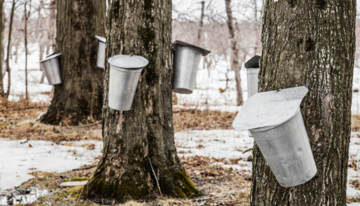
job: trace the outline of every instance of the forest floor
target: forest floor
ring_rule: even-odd
[[[161,197],[151,202],[130,202],[125,205],[248,205],[249,199],[251,178],[248,172],[236,170],[230,167],[223,167],[220,163],[230,163],[223,158],[218,158],[198,156],[187,156],[187,150],[188,146],[182,144],[182,149],[179,150],[181,160],[189,175],[197,186],[205,195],[199,198],[190,200],[170,199],[165,197]],[[39,103],[29,103],[25,101],[16,102],[0,101],[0,139],[12,141],[22,141],[30,147],[39,147],[31,141],[46,141],[61,145],[69,145],[69,142],[88,141],[92,140],[101,141],[101,122],[89,122],[75,126],[69,126],[65,120],[58,126],[45,125],[36,120],[46,111],[48,105]],[[96,205],[95,203],[85,202],[77,198],[81,187],[60,187],[61,182],[87,180],[94,170],[99,158],[99,156],[90,164],[65,172],[47,172],[39,171],[35,168],[28,173],[34,177],[12,190],[10,194],[6,194],[6,202],[21,203],[21,199],[25,199],[29,201],[35,198],[34,196],[43,196],[31,205]],[[188,130],[203,130],[230,129],[232,121],[235,117],[235,113],[204,110],[174,108],[174,124],[176,132]],[[91,144],[83,144],[89,150],[94,150],[95,145]],[[200,149],[204,146],[200,143],[194,147]],[[238,160],[232,160],[235,165]]]
[[[174,107],[174,123],[176,134],[176,144],[181,161],[190,177],[198,188],[205,195],[199,198],[185,200],[162,197],[150,202],[129,202],[123,205],[160,205],[186,205],[226,205],[230,206],[241,205],[249,205],[251,178],[251,154],[252,140],[242,134],[234,134],[231,125],[236,113],[193,109],[183,109]],[[51,126],[42,124],[35,120],[48,109],[46,104],[36,103],[0,101],[0,140],[13,141],[22,141],[30,147],[39,147],[31,141],[45,141],[57,145],[72,146],[70,142],[93,141],[101,143],[101,123],[89,121],[78,126],[69,126],[65,121],[59,126]],[[82,143],[81,147],[95,155],[90,162],[78,168],[62,172],[45,172],[35,168],[28,173],[33,177],[19,186],[12,189],[10,193],[4,194],[7,202],[21,203],[21,199],[30,202],[37,201],[29,205],[97,205],[97,204],[79,199],[79,194],[82,186],[72,187],[63,187],[60,183],[85,181],[90,177],[94,170],[101,154],[101,145]],[[351,151],[349,166],[351,177],[357,177],[359,159],[356,153],[360,146],[360,136],[352,134],[357,138],[353,144],[357,147]],[[355,206],[356,202],[360,202],[360,193],[354,192],[355,189],[360,190],[360,182],[358,177],[349,180],[352,196],[348,198],[348,202]],[[353,116],[353,131],[360,131],[360,116]],[[238,144],[246,145],[246,147],[236,148]],[[80,151],[69,150],[72,155]],[[2,196],[0,187],[0,206]],[[0,165],[0,170],[7,168]],[[219,140],[219,136],[227,138]]]
[[[101,133],[101,121],[89,121],[89,122],[75,126],[68,125],[66,120],[62,122],[59,126],[48,125],[40,123],[37,119],[47,111],[48,105],[43,103],[29,103],[25,101],[15,102],[0,100],[0,138],[4,138],[14,140],[21,140],[25,138],[32,140],[42,140],[51,141],[57,143],[64,141],[95,140],[102,140]],[[173,112],[175,132],[187,130],[202,130],[225,129],[232,129],[231,125],[236,113],[205,110],[189,109],[181,109],[175,107]]]

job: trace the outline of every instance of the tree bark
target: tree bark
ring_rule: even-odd
[[[260,36],[259,27],[260,25],[258,19],[259,21],[258,14],[258,0],[254,0],[252,1],[254,8],[254,23],[253,28],[254,26],[255,40],[255,45],[253,55],[259,54],[258,53],[260,49]]]
[[[198,42],[200,46],[201,44],[203,29],[204,20],[205,12],[205,1],[201,1],[201,12],[199,25],[198,32]]]
[[[28,1],[26,0],[24,3],[24,40],[25,58],[25,99],[28,100],[29,100],[28,86],[28,29],[27,31],[28,25],[28,20],[30,16],[31,10],[31,0],[30,0],[29,5],[30,5],[30,9],[28,12],[27,7]]]
[[[4,51],[2,42],[3,38],[3,8],[4,0],[0,0],[0,97],[3,97],[4,95],[3,75],[3,58],[4,56],[3,51]]]
[[[62,69],[61,71],[63,84],[55,86],[54,96],[50,106],[46,114],[42,116],[41,121],[50,124],[57,124],[64,120],[68,121],[67,123],[76,125],[80,122],[91,118],[96,120],[101,118],[102,105],[103,101],[103,70],[96,67],[96,58],[98,43],[94,36],[104,34],[105,5],[105,1],[75,0],[64,0],[60,1],[56,1],[57,5],[57,51],[62,53],[61,60]]]
[[[6,98],[8,98],[10,94],[11,84],[11,72],[10,65],[9,60],[10,62],[11,43],[12,36],[13,20],[15,10],[16,2],[17,1],[13,0],[12,3],[10,15],[9,27],[8,36],[7,52],[6,61],[6,71],[8,75],[8,80],[7,91],[5,95]]]
[[[286,205],[297,206],[312,205],[316,206],[329,205],[346,205],[346,190],[348,157],[350,137],[352,90],[355,42],[355,24],[356,0],[340,1],[311,1],[299,0],[297,1],[266,1],[263,26],[262,41],[263,47],[261,61],[260,82],[260,91],[265,91],[301,85],[306,85],[309,89],[309,93],[302,104],[302,112],[317,166],[318,173],[312,180],[302,185],[291,188],[283,188],[276,182],[275,178],[264,160],[257,146],[254,147],[253,171],[251,201],[251,206],[276,205]]]
[[[108,14],[107,35],[107,57],[119,54],[135,54],[145,56],[150,62],[141,75],[131,111],[121,112],[113,110],[107,107],[107,95],[105,95],[104,123],[103,133],[104,137],[104,143],[103,156],[94,175],[84,189],[83,197],[106,203],[113,202],[122,202],[132,199],[136,200],[153,198],[158,193],[174,197],[193,197],[201,194],[196,190],[194,185],[187,175],[178,158],[174,141],[174,132],[172,114],[172,74],[171,34],[172,8],[171,1],[155,0],[136,1],[132,0],[113,0]],[[108,92],[109,68],[107,64],[105,79],[105,94]]]
[[[231,60],[230,58],[231,64],[231,69],[234,71],[235,75],[236,86],[237,98],[237,105],[239,106],[243,104],[243,94],[241,84],[241,73],[240,75],[241,65],[238,59],[239,57],[238,52],[239,54],[239,50],[237,46],[237,42],[235,36],[234,26],[233,21],[233,17],[231,7],[231,0],[225,0],[226,11],[227,17],[227,24],[230,37],[231,53]]]

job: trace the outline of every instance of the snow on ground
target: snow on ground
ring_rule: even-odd
[[[27,192],[25,193],[27,194],[22,194],[11,196],[9,197],[7,193],[5,192],[1,192],[0,190],[0,205],[29,205],[32,203],[33,203],[39,198],[50,194],[50,191],[46,190],[41,190],[37,188],[31,188],[31,190]]]
[[[178,105],[184,105],[201,109],[207,109],[227,111],[233,111],[236,104],[236,94],[234,77],[234,73],[229,71],[229,65],[227,60],[223,60],[218,62],[214,68],[206,69],[201,65],[197,75],[196,89],[194,90],[192,94],[177,94],[178,100]],[[242,79],[243,96],[246,100],[247,95],[247,91],[246,70],[242,69],[241,73]],[[227,82],[226,73],[228,73],[228,79],[231,80]],[[226,86],[228,83],[228,89]],[[223,89],[223,92],[219,91]]]
[[[247,161],[252,152],[244,152],[253,147],[253,138],[249,138],[247,131],[242,132],[238,132],[234,130],[206,130],[198,131],[192,131],[182,132],[176,133],[176,139],[175,137],[176,145],[178,150],[179,156],[187,157],[194,156],[202,156],[214,158],[221,159],[223,158],[227,160],[236,159],[240,159],[239,164],[235,165],[223,165],[221,166],[231,167],[235,169],[251,172],[251,162]]]
[[[226,59],[222,59],[215,64],[211,68],[207,68],[201,63],[197,76],[196,88],[192,94],[177,94],[179,106],[184,106],[188,108],[204,109],[226,111],[233,112],[239,110],[236,106],[236,96],[234,75],[233,71],[229,71],[230,66],[229,63],[230,61]],[[52,86],[47,84],[46,77],[44,83],[40,83],[42,73],[39,69],[39,55],[37,51],[37,45],[30,45],[29,66],[29,89],[31,101],[36,102],[50,102],[51,98],[48,94],[52,91]],[[11,87],[11,94],[10,99],[16,101],[23,97],[25,92],[25,77],[24,64],[25,60],[24,55],[19,55],[17,62],[16,64],[14,59],[11,59],[12,76]],[[353,99],[352,110],[353,114],[360,114],[360,92],[353,92]],[[247,99],[247,87],[246,70],[243,65],[241,72],[241,77],[244,101]],[[353,84],[353,89],[360,90],[360,68],[355,68]],[[7,75],[5,75],[5,89],[7,85]],[[227,84],[227,74],[229,80]],[[21,54],[22,50],[18,53]]]
[[[253,138],[250,138],[247,131],[241,132],[233,130],[209,130],[207,131],[189,131],[176,133],[176,145],[178,149],[179,156],[189,157],[190,156],[203,156],[217,158],[219,159],[224,158],[229,160],[232,159],[240,159],[237,165],[230,165],[222,164],[222,166],[244,171],[251,173],[251,162],[247,161],[247,159],[253,152],[244,152],[253,147]],[[360,133],[352,133],[352,135],[349,153],[350,157],[350,161],[354,161],[360,169]],[[355,171],[353,168],[348,168],[348,175],[347,198],[360,198],[360,190],[357,190],[350,182],[353,180],[359,180],[360,176],[360,170]],[[349,204],[355,206],[356,204]]]
[[[21,141],[14,141],[0,140],[0,191],[6,189],[14,187],[31,178],[28,173],[34,171],[39,171],[60,172],[73,169],[89,163],[100,153],[102,146],[102,142],[95,142],[96,148],[94,152],[78,146],[86,142],[78,142],[76,146],[60,146],[49,142],[35,141],[31,141],[26,144],[21,144]],[[253,146],[253,139],[248,137],[248,132],[239,132],[232,130],[211,130],[209,131],[189,131],[176,133],[176,143],[178,148],[179,156],[185,157],[198,155],[216,158],[235,159],[241,159],[237,165],[230,165],[222,164],[222,166],[229,167],[240,170],[251,172],[251,162],[246,161],[252,152],[244,152]],[[230,80],[226,90],[227,79],[225,75],[229,67],[228,61],[222,59],[214,68],[206,69],[200,69],[197,76],[197,87],[191,95],[177,94],[178,100],[178,107],[187,108],[217,110],[235,112],[237,111],[235,86],[233,73],[228,71],[228,77]],[[30,57],[29,70],[29,89],[32,101],[39,102],[50,102],[51,99],[47,93],[51,93],[52,87],[46,84],[39,84],[42,72],[39,71],[38,54],[34,51]],[[12,72],[12,81],[11,100],[19,100],[24,93],[25,89],[24,66],[24,58],[19,56],[18,63],[11,62]],[[350,149],[350,160],[355,161],[360,167],[360,139],[356,133],[353,133]],[[354,92],[352,110],[353,114],[360,114],[360,96],[359,92]],[[360,90],[360,69],[356,68],[354,74],[354,83],[353,87],[354,91]],[[243,68],[241,73],[242,77],[242,85],[244,98],[246,101],[247,93],[246,70]],[[349,183],[347,191],[349,197],[360,197],[360,191],[356,189]],[[351,168],[348,171],[348,177],[349,181],[360,178],[359,172]],[[28,146],[30,143],[32,147]],[[350,204],[354,206],[357,204]]]
[[[226,89],[226,77],[225,75],[229,67],[229,61],[223,60],[216,64],[216,67],[209,70],[205,69],[201,66],[202,69],[199,70],[197,76],[196,90],[194,90],[192,94],[177,94],[178,100],[178,105],[185,105],[185,107],[190,108],[205,109],[227,111],[232,112],[238,110],[238,107],[236,107],[236,96],[234,74],[232,71],[228,72],[228,75],[231,81],[229,83],[229,89],[222,93],[218,89]],[[354,114],[360,114],[360,68],[355,68],[354,72],[353,87],[352,112]],[[241,72],[241,81],[243,92],[243,97],[246,102],[247,96],[247,85],[246,70],[243,65]]]
[[[102,142],[98,141],[65,142],[60,145],[44,141],[30,141],[26,143],[23,141],[18,141],[0,140],[0,193],[7,189],[11,189],[33,177],[27,173],[36,171],[55,172],[62,172],[81,167],[83,165],[91,163],[95,157],[101,154]],[[202,156],[220,159],[224,159],[223,163],[219,161],[222,166],[244,171],[251,174],[251,161],[246,161],[252,153],[248,151],[253,145],[253,139],[249,137],[247,131],[241,132],[233,130],[200,130],[198,131],[191,131],[179,132],[175,134],[175,140],[179,156],[185,157],[198,156]],[[359,133],[353,133],[352,136],[350,150],[350,160],[355,162],[360,167],[360,140]],[[355,189],[349,182],[347,192],[349,198],[360,197],[360,190]],[[359,179],[360,173],[352,168],[348,168],[348,181]],[[89,150],[82,146],[94,143],[96,146],[94,150]],[[238,164],[231,164],[228,160],[238,159]],[[357,204],[350,204],[353,206]]]
[[[355,162],[356,166],[359,170],[355,171],[353,168],[349,168],[348,171],[348,179],[347,192],[347,196],[350,198],[360,198],[360,190],[355,189],[353,185],[349,183],[353,180],[359,180],[360,178],[360,138],[359,133],[352,133],[352,137],[349,152],[349,157],[350,161],[348,162]]]
[[[52,86],[47,84],[46,77],[44,83],[39,83],[42,75],[42,71],[40,71],[39,56],[38,48],[37,44],[32,44],[28,46],[30,55],[28,57],[28,76],[29,86],[30,100],[34,102],[50,102],[50,97],[46,93],[51,92]],[[25,91],[25,57],[23,54],[23,49],[19,50],[17,62],[14,58],[10,60],[11,76],[11,81],[10,100],[17,101],[24,97]],[[4,88],[7,88],[8,76],[6,72],[4,79]]]
[[[247,161],[247,159],[253,152],[244,152],[253,147],[253,138],[250,138],[247,131],[243,132],[238,132],[234,130],[210,130],[208,131],[189,131],[176,133],[176,145],[178,149],[179,156],[189,157],[190,156],[203,156],[217,158],[219,159],[224,158],[228,160],[233,159],[240,159],[237,165],[230,165],[222,164],[222,166],[244,171],[251,173],[251,162]],[[356,162],[357,166],[360,167],[360,140],[359,133],[352,133],[350,149],[350,161]],[[360,171],[356,171],[352,168],[348,168],[348,179],[347,194],[348,198],[360,198],[360,190],[357,190],[350,182],[353,180],[358,180],[360,177]],[[352,203],[351,206],[355,206],[360,204],[356,203]]]
[[[102,143],[97,141],[87,141],[63,143],[71,146],[57,145],[51,142],[43,141],[29,141],[25,144],[24,141],[18,141],[0,140],[0,191],[13,188],[32,178],[28,173],[36,171],[49,172],[63,172],[78,168],[79,168],[83,165],[89,164],[94,161],[95,157],[101,154],[102,147]],[[95,150],[89,150],[84,147],[89,144],[95,144]]]

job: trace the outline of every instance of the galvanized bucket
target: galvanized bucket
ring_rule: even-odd
[[[284,187],[291,187],[303,184],[315,176],[317,169],[302,116],[300,110],[300,105],[302,100],[308,92],[307,87],[297,87],[282,90],[266,92],[256,94],[248,99],[244,106],[240,110],[233,123],[233,127],[238,130],[250,130],[253,136],[255,141],[280,185]]]
[[[131,109],[132,104],[135,94],[139,78],[142,71],[144,67],[148,65],[149,61],[142,56],[130,55],[117,55],[109,58],[108,63],[110,64],[109,87],[108,99],[108,103],[109,107],[115,110],[127,111]]]
[[[173,43],[174,55],[174,74],[173,91],[179,93],[187,94],[191,94],[196,84],[196,76],[200,61],[202,56],[209,55],[210,51],[204,49],[181,41],[176,41]]]
[[[250,97],[257,93],[258,93],[258,77],[260,69],[259,66],[260,57],[261,56],[257,55],[253,57],[245,63],[245,66],[247,70],[247,87],[248,97]]]
[[[247,69],[247,87],[248,97],[250,97],[257,93],[258,93],[258,77],[260,69],[261,68],[251,68]]]
[[[97,36],[98,35],[94,36],[97,38],[99,42],[97,54],[97,67],[105,69],[105,59],[106,43],[106,39],[105,37]]]
[[[62,83],[60,69],[60,59],[61,53],[55,53],[48,56],[40,62],[44,70],[45,76],[47,77],[48,81],[49,84],[53,85],[57,85]]]

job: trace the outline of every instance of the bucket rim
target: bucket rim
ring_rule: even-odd
[[[260,128],[272,127],[283,123],[287,121],[296,115],[304,98],[308,94],[308,90],[304,85],[299,87],[295,87],[258,93],[252,96],[245,102],[244,106],[240,107],[239,111],[232,124],[233,128],[240,131],[245,130]]]
[[[145,58],[145,57],[138,55],[116,55],[114,56],[113,56],[108,59],[108,63],[112,66],[118,69],[134,70],[138,70],[142,69],[148,65],[149,63],[148,59]],[[138,61],[136,62],[134,64],[134,61]]]
[[[46,61],[50,60],[54,58],[56,58],[62,55],[62,53],[54,53],[52,54],[51,54],[47,56],[42,60],[39,62],[42,63]]]
[[[117,67],[113,65],[110,65],[110,70],[114,70],[124,72],[137,73],[141,73],[143,69],[143,68],[136,69],[132,69]]]
[[[95,35],[95,38],[99,40],[99,42],[106,43],[106,38],[98,35]]]
[[[188,88],[180,87],[182,88],[179,87],[177,88],[173,88],[173,90],[172,88],[173,92],[181,94],[192,94],[193,92],[194,91]]]
[[[200,51],[204,57],[205,56],[206,56],[212,52],[208,50],[198,46],[188,43],[178,40],[176,40],[173,44],[174,47],[178,46],[189,47],[193,48]],[[176,48],[175,49],[176,51]]]
[[[274,129],[279,127],[285,124],[291,120],[291,119],[295,118],[298,114],[303,115],[301,114],[301,110],[302,109],[298,108],[297,112],[294,113],[293,116],[290,117],[283,122],[275,125],[265,126],[266,127],[261,127],[250,129],[248,130],[258,132],[262,132]]]
[[[245,65],[244,63],[246,69],[256,69],[260,68],[260,62],[261,56],[259,55],[255,55],[246,62],[245,61]]]

